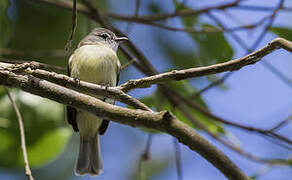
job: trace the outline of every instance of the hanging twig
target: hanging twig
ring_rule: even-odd
[[[133,59],[131,60],[125,64],[123,66],[122,64],[121,71],[123,70],[132,64],[136,62],[136,59]]]
[[[177,173],[177,180],[183,180],[183,175],[181,161],[181,153],[180,146],[177,140],[178,139],[173,138],[173,141],[175,153],[175,158]]]
[[[7,88],[5,86],[4,88],[6,93],[10,101],[17,116],[19,127],[21,139],[21,147],[23,155],[25,167],[25,173],[29,180],[34,180],[33,175],[32,177],[32,172],[31,172],[28,160],[27,152],[26,148],[25,135],[23,121],[19,110],[16,104],[10,94]]]
[[[142,167],[143,162],[148,161],[150,158],[150,149],[152,141],[153,135],[152,133],[149,133],[148,136],[145,148],[143,153],[141,154],[138,165],[138,174],[139,180],[143,180],[143,176]]]
[[[73,0],[72,16],[72,28],[70,36],[65,47],[65,50],[68,51],[71,49],[74,36],[76,30],[77,22],[77,14],[76,1],[78,0]]]

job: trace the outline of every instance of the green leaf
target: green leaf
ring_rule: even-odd
[[[61,154],[66,146],[69,138],[71,136],[72,132],[69,128],[61,128],[49,132],[47,133],[41,138],[32,146],[31,146],[27,149],[28,151],[28,156],[30,164],[33,167],[39,167],[47,164],[55,159]],[[23,161],[23,159],[19,159],[19,160],[20,165]]]
[[[10,121],[8,119],[1,117],[0,118],[0,128],[8,128],[10,125]]]
[[[157,110],[157,109],[159,106],[159,100],[155,94],[154,95],[142,97],[143,98],[139,99],[142,103],[146,104],[147,106],[156,110]],[[142,128],[140,129],[149,133],[153,133],[155,134],[162,133],[159,131],[154,129],[146,128]]]
[[[187,50],[181,50],[177,48],[173,47],[169,44],[165,44],[164,47],[165,52],[167,52],[167,55],[174,66],[179,69],[184,69],[199,66],[200,64],[200,62],[196,55],[197,54],[193,51]]]
[[[70,134],[68,129],[60,129],[62,123],[63,125],[64,113],[63,115],[64,108],[61,104],[17,90],[10,90],[10,92],[19,109],[23,119],[26,138],[26,143],[28,152],[33,160],[32,161],[34,167],[42,166],[59,156],[60,153],[65,146]],[[21,152],[19,128],[16,115],[7,96],[3,96],[0,100],[0,106],[1,122],[5,119],[9,122],[8,126],[0,129],[0,138],[5,137],[6,143],[0,143],[0,166],[8,168],[8,167],[13,168],[23,166],[22,154]],[[41,150],[44,155],[37,155]],[[49,147],[44,148],[44,144],[48,144]]]
[[[170,163],[170,157],[162,157],[164,158],[156,159],[152,159],[140,162],[141,163],[140,165],[138,161],[137,169],[134,169],[134,171],[131,178],[133,180],[138,180],[136,179],[142,180],[146,180],[151,179],[155,176],[161,173],[165,170],[166,170]],[[140,167],[141,169],[139,169],[139,165]],[[140,172],[138,171],[140,170]]]
[[[185,27],[189,27],[190,28],[194,26],[195,24],[196,22],[197,24],[197,16],[183,16],[181,17],[182,23],[183,23]],[[173,2],[176,8],[176,11],[184,10],[193,9],[186,6],[186,5],[182,3],[177,1],[178,0],[173,0]]]
[[[197,44],[198,45],[197,58],[201,59],[201,61],[203,61],[202,65],[207,65],[217,63],[224,62],[232,58],[233,56],[233,50],[232,48],[225,38],[223,33],[222,32],[214,33],[206,33],[202,32],[204,33],[188,33]],[[194,27],[194,25],[200,26],[204,29],[205,28],[214,28],[214,26],[209,24],[202,24],[198,21],[198,17],[196,16],[182,16],[181,20],[185,28],[190,28]],[[192,9],[184,4],[177,1],[178,0],[173,0],[173,2],[175,6],[177,11],[181,10],[185,10]]]
[[[210,80],[210,83],[213,83],[217,81],[222,79],[223,78],[219,76],[215,74],[216,75],[210,75],[206,77],[209,82]],[[221,81],[220,84],[216,85],[217,89],[218,87],[219,89],[225,91],[229,89],[227,88],[229,88],[227,84]]]
[[[169,43],[169,41],[165,39],[161,38],[163,36],[157,35],[155,39],[157,40],[156,42],[160,45],[161,51],[162,52],[164,53],[167,58],[175,67],[175,69],[183,69],[196,67],[201,65],[200,59],[198,59],[198,57],[195,51],[196,50],[183,48],[177,47],[178,46],[174,43]]]
[[[2,86],[0,86],[0,101],[1,99],[5,94],[4,87]]]
[[[43,3],[39,3],[34,1],[17,1],[17,20],[14,26],[14,33],[7,47],[13,49],[25,51],[36,51],[40,52],[44,51],[49,52],[52,50],[63,50],[66,44],[70,34],[72,26],[72,12],[62,8],[60,8]],[[48,64],[61,66],[66,67],[68,57],[57,57],[50,53],[46,53],[42,55],[12,55],[7,58],[13,58],[27,60],[31,60],[36,59],[41,62]],[[75,36],[74,34],[73,48],[75,48],[82,37],[89,31],[87,18],[79,13],[78,16],[78,21]]]
[[[270,31],[275,34],[278,35],[278,36],[286,39],[292,41],[292,29],[288,28],[280,27],[272,27],[271,29],[270,27]]]
[[[196,127],[179,109],[172,106],[172,105],[164,95],[158,90],[151,96],[144,97],[140,100],[148,106],[156,110],[156,111],[165,110],[172,112],[179,120],[183,122],[189,126],[193,128],[199,129],[199,127]],[[187,109],[194,118],[198,120],[198,122],[202,124],[210,131],[216,134],[218,133],[224,135],[225,131],[221,124],[212,120],[196,110],[187,106],[186,107]],[[182,81],[172,81],[168,82],[168,86],[175,90],[175,91],[180,93],[183,96],[187,98],[196,92],[196,89],[186,80]],[[199,97],[193,100],[194,102],[198,104],[207,109],[209,109],[208,108],[204,101],[201,97]],[[143,128],[142,130],[152,133],[159,133],[156,131]]]
[[[161,12],[162,11],[161,6],[158,5],[160,4],[154,3],[153,2],[148,5],[148,10],[153,14],[157,14]]]
[[[223,33],[222,32],[214,33],[208,33],[202,32],[204,33],[189,33],[189,34],[198,45],[199,50],[198,51],[198,57],[203,60],[203,65],[213,64],[217,63],[221,63],[230,60],[233,56],[233,49],[226,39]],[[214,26],[207,24],[203,24],[203,28],[207,28],[214,27]]]
[[[10,21],[7,15],[7,9],[9,6],[10,5],[9,0],[1,0],[0,3],[0,48],[2,48],[6,46],[11,36],[12,32],[12,26]]]

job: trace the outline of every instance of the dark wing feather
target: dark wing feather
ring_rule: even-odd
[[[71,106],[66,106],[67,118],[68,123],[70,124],[75,132],[78,132],[79,130],[77,124],[76,118],[77,112],[76,108],[70,107]],[[69,78],[71,73],[69,65],[69,63],[67,66],[67,71]]]
[[[99,133],[100,135],[104,135],[109,125],[109,120],[103,120],[101,126],[99,128]]]

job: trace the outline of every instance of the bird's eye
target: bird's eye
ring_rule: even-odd
[[[109,35],[105,33],[101,34],[100,37],[103,37],[101,38],[105,39],[109,38]]]

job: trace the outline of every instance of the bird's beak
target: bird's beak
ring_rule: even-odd
[[[127,40],[129,39],[126,37],[118,37],[114,40],[119,43],[120,43]]]

